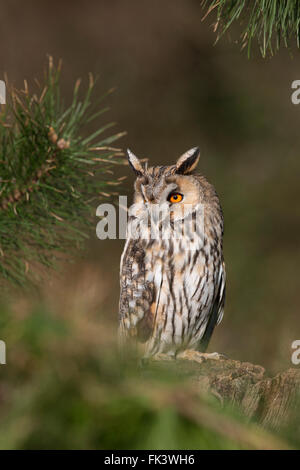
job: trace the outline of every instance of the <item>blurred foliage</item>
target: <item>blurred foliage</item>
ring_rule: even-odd
[[[50,56],[48,70],[44,78],[44,84],[38,84],[39,95],[29,93],[26,80],[23,91],[10,90],[11,101],[3,107],[0,124],[0,148],[1,152],[0,173],[0,256],[0,277],[21,284],[37,269],[30,269],[30,264],[38,263],[50,267],[57,256],[58,251],[63,252],[67,249],[78,247],[78,243],[87,237],[86,228],[94,211],[91,202],[108,196],[106,189],[119,183],[112,177],[111,167],[120,161],[121,152],[108,146],[120,137],[121,133],[98,139],[113,123],[101,127],[84,137],[82,133],[85,126],[94,120],[108,108],[99,108],[100,99],[92,100],[94,81],[91,75],[87,92],[81,100],[79,95],[80,79],[76,82],[71,106],[65,107],[60,92],[60,64],[56,69]]]
[[[214,29],[218,34],[218,39],[237,21],[242,25],[241,42],[242,48],[247,47],[249,56],[253,39],[257,39],[259,43],[262,56],[265,57],[268,50],[272,54],[279,49],[282,43],[288,48],[291,38],[295,39],[299,49],[300,41],[300,2],[297,0],[257,0],[250,2],[243,0],[219,0],[209,1],[205,0],[201,3],[208,7],[206,16],[214,10],[217,12],[217,18],[214,24]]]
[[[182,379],[165,369],[144,369],[122,361],[117,352],[113,331],[96,309],[92,309],[86,304],[84,309],[66,309],[65,303],[58,308],[44,296],[38,303],[23,299],[22,304],[1,303],[1,336],[7,342],[7,365],[0,366],[0,449],[7,449],[248,449],[285,448],[291,444],[300,445],[299,434],[296,438],[293,431],[279,437],[271,434],[254,423],[249,423],[235,410],[227,406],[222,408],[217,398],[200,396],[189,378]]]

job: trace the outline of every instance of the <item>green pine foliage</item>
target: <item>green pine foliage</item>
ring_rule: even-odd
[[[300,2],[297,0],[255,0],[250,2],[245,0],[214,0],[209,2],[204,0],[203,3],[208,9],[206,16],[212,12],[215,12],[216,16],[214,23],[214,29],[218,34],[218,39],[231,27],[234,22],[238,22],[242,29],[240,40],[242,47],[247,47],[249,56],[254,37],[258,41],[262,56],[265,57],[268,51],[272,54],[278,50],[283,43],[287,48],[292,40],[296,40],[297,46],[299,49],[300,39]]]
[[[80,79],[76,82],[71,105],[65,108],[60,93],[60,64],[55,68],[51,57],[43,85],[37,84],[37,92],[30,94],[26,80],[22,91],[9,90],[10,102],[3,106],[0,119],[0,283],[8,280],[20,284],[41,272],[40,266],[52,266],[61,250],[67,254],[71,248],[76,249],[87,236],[87,228],[95,212],[93,202],[99,203],[102,198],[109,196],[107,189],[119,184],[112,176],[112,169],[115,164],[123,162],[121,150],[109,146],[123,134],[103,135],[113,124],[102,125],[94,132],[84,136],[82,131],[106,110],[92,94],[94,89],[94,80],[90,74],[88,89],[82,99],[80,95]]]

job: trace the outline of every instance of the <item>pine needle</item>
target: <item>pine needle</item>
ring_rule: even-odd
[[[249,2],[245,0],[215,0],[211,1],[203,0],[202,3],[207,9],[204,19],[211,14],[217,15],[213,25],[218,41],[235,21],[239,23],[241,29],[240,42],[242,49],[247,46],[248,54],[250,56],[253,40],[257,40],[262,56],[266,57],[268,51],[272,55],[278,50],[283,42],[285,47],[289,47],[292,41],[296,42],[298,49],[300,44],[300,1],[296,0],[267,0],[269,1],[256,0]]]
[[[121,183],[110,174],[114,164],[123,164],[124,158],[119,149],[108,146],[124,134],[119,133],[102,137],[102,133],[106,134],[112,123],[105,123],[89,134],[83,132],[85,124],[100,116],[102,109],[95,109],[96,100],[92,96],[95,84],[93,77],[89,76],[88,87],[84,97],[79,90],[81,80],[76,81],[72,102],[69,107],[65,107],[60,97],[60,64],[56,68],[50,56],[49,65],[42,84],[35,80],[35,88],[32,94],[26,80],[23,91],[8,89],[10,99],[0,120],[0,238],[1,242],[0,285],[9,281],[22,284],[35,276],[33,267],[38,263],[48,266],[53,266],[59,252],[70,253],[77,249],[77,245],[83,242],[94,219],[90,216],[95,211],[88,201],[93,201],[96,208],[100,187],[108,198],[113,194],[108,188]]]

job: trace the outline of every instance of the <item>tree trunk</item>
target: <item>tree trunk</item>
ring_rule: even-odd
[[[208,359],[201,363],[191,360],[161,361],[159,367],[165,367],[169,370],[173,369],[177,375],[190,377],[200,392],[211,393],[223,402],[238,405],[246,416],[253,417],[263,425],[274,429],[285,424],[288,420],[295,406],[300,383],[300,369],[291,368],[273,377],[268,377],[263,367],[246,362],[242,362],[225,358],[216,360]]]

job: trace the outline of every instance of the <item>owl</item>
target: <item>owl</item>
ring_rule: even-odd
[[[202,176],[194,172],[201,156],[197,146],[183,154],[173,165],[147,167],[128,149],[127,154],[129,162],[136,176],[133,205],[130,207],[127,228],[127,238],[121,259],[120,274],[119,335],[122,346],[135,344],[145,358],[190,358],[201,362],[208,357],[215,359],[221,357],[216,353],[204,354],[214,329],[223,317],[226,279],[223,255],[223,215],[218,196],[213,186]]]

